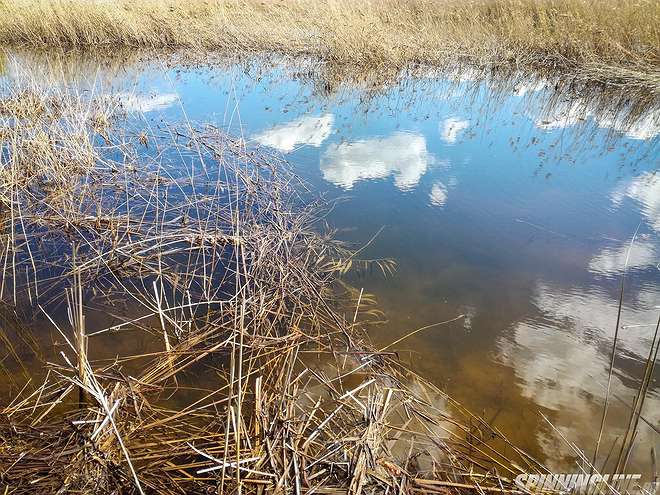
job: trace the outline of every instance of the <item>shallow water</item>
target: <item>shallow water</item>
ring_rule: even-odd
[[[365,248],[360,255],[368,259],[393,258],[399,264],[395,275],[386,277],[377,270],[351,275],[349,282],[376,296],[388,320],[369,329],[376,346],[383,347],[419,328],[463,316],[453,323],[424,329],[395,345],[402,359],[476,413],[480,413],[519,446],[553,468],[574,471],[577,454],[562,435],[591,455],[600,424],[616,320],[620,286],[627,260],[622,321],[604,451],[624,428],[660,311],[660,183],[659,165],[660,115],[655,109],[627,123],[618,111],[605,112],[587,96],[569,97],[555,93],[556,81],[517,77],[505,84],[468,72],[421,74],[371,91],[352,83],[331,84],[314,75],[320,68],[310,63],[228,64],[193,68],[151,61],[135,65],[119,75],[97,66],[74,68],[71,76],[92,87],[100,78],[109,80],[129,112],[144,112],[146,127],[181,118],[229,129],[249,142],[278,149],[317,193],[339,200],[326,219],[341,237]],[[651,448],[660,446],[660,390],[657,371],[648,396],[631,469],[649,473]]]

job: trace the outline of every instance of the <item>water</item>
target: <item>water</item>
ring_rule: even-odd
[[[607,100],[596,102],[591,95],[570,96],[555,92],[557,81],[517,76],[505,83],[467,72],[424,74],[374,89],[346,82],[332,83],[318,75],[320,68],[313,63],[247,63],[190,67],[150,60],[119,74],[81,64],[71,75],[86,85],[108,76],[129,111],[145,112],[144,126],[156,127],[163,121],[187,119],[229,129],[249,142],[278,149],[319,194],[336,203],[326,219],[340,237],[365,248],[359,255],[366,259],[393,258],[399,265],[394,275],[387,277],[373,269],[348,276],[354,286],[376,296],[387,320],[369,328],[374,343],[381,348],[419,328],[463,316],[451,323],[422,330],[396,344],[401,359],[504,432],[514,443],[555,469],[572,470],[577,454],[562,435],[591,454],[600,424],[617,314],[620,286],[627,260],[622,321],[605,442],[606,451],[626,423],[660,311],[660,182],[658,149],[660,126],[658,110],[643,114],[630,124]],[[651,448],[659,448],[660,390],[657,371],[647,399],[631,468],[649,472]]]

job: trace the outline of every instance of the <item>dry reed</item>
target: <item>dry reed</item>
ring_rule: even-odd
[[[0,43],[25,46],[94,47],[104,50],[121,46],[156,48],[186,47],[205,50],[216,49],[238,52],[273,51],[317,56],[330,62],[380,70],[398,70],[410,64],[442,65],[462,61],[491,66],[570,71],[586,79],[647,87],[657,91],[659,86],[660,4],[653,0],[610,0],[599,2],[588,0],[442,0],[369,1],[332,0],[326,3],[307,0],[276,1],[236,0],[151,1],[15,0],[0,3]]]

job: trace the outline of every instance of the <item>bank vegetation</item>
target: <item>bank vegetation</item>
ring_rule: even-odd
[[[464,61],[476,65],[565,71],[584,79],[620,85],[641,85],[657,91],[660,86],[660,4],[653,0],[404,0],[330,0],[326,2],[311,0],[278,1],[274,0],[136,0],[3,0],[0,4],[0,43],[7,45],[76,48],[96,47],[102,50],[114,50],[120,47],[169,48],[191,48],[203,50],[227,50],[239,53],[267,51],[312,55],[334,63],[359,66],[364,68],[397,70],[412,64],[446,65]]]

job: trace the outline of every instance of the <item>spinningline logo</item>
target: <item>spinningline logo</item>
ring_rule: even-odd
[[[657,480],[650,482],[641,482],[641,474],[557,474],[552,473],[548,474],[520,474],[515,479],[515,485],[528,492],[535,493],[561,494],[566,493],[576,494],[613,495],[621,494],[642,495],[657,495],[660,484]]]

